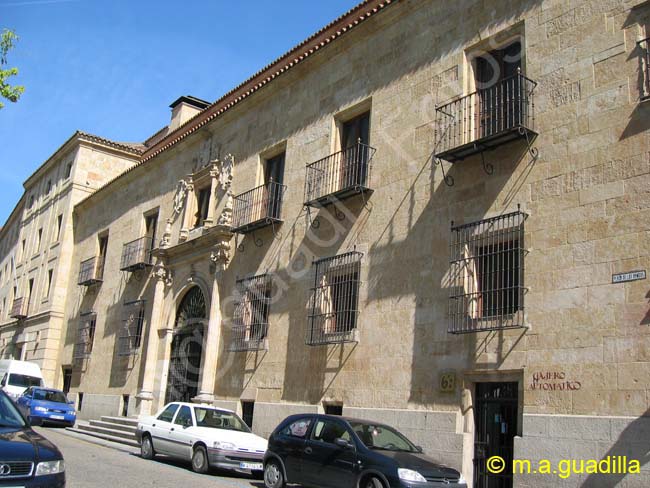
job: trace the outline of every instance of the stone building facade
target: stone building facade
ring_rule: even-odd
[[[72,211],[76,203],[96,190],[100,185],[117,176],[135,164],[143,146],[117,143],[78,131],[24,182],[25,193],[2,229],[0,236],[0,342],[3,358],[23,359],[40,364],[46,383],[51,384],[61,375],[59,357],[66,297],[73,250]]]
[[[457,2],[367,0],[211,105],[202,107],[186,96],[183,104],[197,109],[152,138],[136,165],[76,204],[60,363],[72,369],[71,391],[77,395],[81,416],[153,413],[169,399],[195,399],[234,409],[246,415],[256,432],[265,436],[290,412],[324,411],[380,420],[398,426],[431,455],[460,468],[475,487],[489,486],[484,460],[491,455],[539,460],[598,459],[622,454],[646,462],[649,399],[648,264],[650,154],[646,31],[650,4],[636,0]],[[644,464],[640,474],[503,477],[500,486],[649,486],[650,476]]]

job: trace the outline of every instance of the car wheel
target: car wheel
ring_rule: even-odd
[[[204,446],[199,446],[194,449],[192,457],[192,468],[195,472],[204,474],[208,472],[209,466],[207,452]]]
[[[155,453],[151,437],[148,435],[144,435],[141,442],[141,458],[149,460],[155,458]]]
[[[283,472],[281,467],[277,461],[270,461],[265,465],[264,476],[264,483],[266,488],[285,488],[285,482]]]
[[[366,479],[364,483],[362,488],[384,488],[384,486],[382,482],[377,478],[373,476],[367,479]]]

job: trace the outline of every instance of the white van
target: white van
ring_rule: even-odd
[[[18,398],[28,387],[35,386],[44,386],[43,377],[39,365],[31,362],[16,360],[0,360],[0,387],[13,399]]]

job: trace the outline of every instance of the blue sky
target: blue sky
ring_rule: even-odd
[[[361,0],[323,0],[316,2],[304,0],[177,1],[161,0],[0,0],[0,28],[13,28],[21,38],[9,57],[9,66],[16,66],[21,71],[12,83],[25,85],[26,91],[18,103],[7,102],[0,113],[0,224],[4,222],[21,196],[25,179],[78,129],[118,141],[142,141],[169,122],[169,104],[181,95],[191,95],[213,101],[329,22],[357,4]]]

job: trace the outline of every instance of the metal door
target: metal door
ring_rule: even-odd
[[[518,406],[518,385],[515,381],[505,383],[476,383],[475,419],[474,474],[474,488],[511,488],[513,484],[512,474],[513,440],[517,432]],[[499,456],[504,459],[506,467],[502,473],[498,474],[489,473],[486,466],[486,460],[493,456]]]
[[[178,307],[175,327],[172,342],[166,393],[166,402],[181,401],[188,402],[198,394],[201,362],[203,345],[204,325],[206,318],[206,306],[204,297],[200,288],[195,286],[188,291]]]

